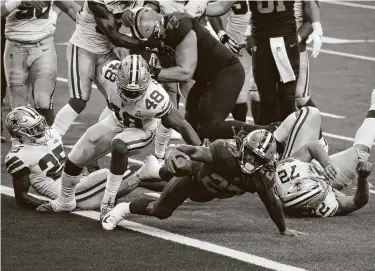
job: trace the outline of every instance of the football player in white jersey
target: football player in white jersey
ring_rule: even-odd
[[[57,73],[57,58],[53,36],[55,31],[57,18],[61,11],[65,11],[74,21],[80,6],[73,1],[34,1],[36,2],[26,1],[9,0],[2,3],[2,16],[6,16],[6,24],[5,28],[6,44],[4,54],[4,68],[9,88],[11,106],[15,107],[28,104],[29,88],[32,92],[36,110],[46,118],[48,125],[52,125],[54,120],[53,103],[52,99],[55,88]]]
[[[115,197],[128,164],[128,157],[130,152],[142,149],[151,143],[154,137],[154,131],[158,123],[156,118],[160,118],[165,127],[175,129],[182,134],[185,141],[193,145],[200,145],[200,139],[192,128],[173,106],[166,91],[155,81],[151,77],[148,65],[140,55],[129,55],[121,61],[112,61],[103,67],[103,81],[106,81],[106,88],[109,102],[108,106],[114,112],[101,121],[89,128],[76,144],[68,156],[62,177],[62,188],[60,197],[50,203],[40,206],[46,211],[60,212],[65,211],[71,211],[77,206],[74,192],[84,166],[111,151],[111,165],[105,192],[101,206],[101,218],[114,207]]]
[[[22,106],[14,109],[6,116],[6,126],[12,138],[12,146],[9,152],[5,158],[5,166],[7,171],[13,178],[13,186],[17,203],[22,206],[35,209],[41,204],[46,202],[35,197],[28,193],[30,186],[40,195],[51,199],[55,199],[60,195],[61,185],[61,174],[66,160],[66,156],[61,138],[64,134],[53,126],[49,128],[44,117],[31,107]],[[109,170],[103,169],[81,178],[76,190],[77,206],[80,209],[99,209],[101,200],[104,194],[106,180]],[[120,192],[127,188],[127,184],[123,182],[120,188]]]
[[[126,9],[144,5],[142,1],[97,0],[90,1],[86,0],[83,7],[77,14],[76,28],[71,38],[67,48],[68,74],[68,84],[70,96],[70,100],[59,112],[56,116],[56,124],[60,129],[67,130],[77,117],[84,109],[91,94],[92,84],[93,80],[101,92],[106,98],[106,92],[102,85],[105,78],[101,77],[102,68],[108,63],[118,58],[113,49],[113,46],[134,49],[145,49],[147,46],[154,48],[155,43],[159,44],[161,43],[156,41],[150,46],[150,42],[139,41],[127,35],[120,32],[121,20],[121,16]]]
[[[306,144],[278,164],[276,171],[276,175],[275,192],[281,200],[285,209],[293,215],[312,215],[322,217],[329,217],[335,215],[341,215],[353,212],[361,208],[367,204],[369,197],[369,186],[367,179],[371,171],[372,164],[368,162],[371,149],[375,139],[375,88],[371,96],[371,105],[366,117],[355,135],[353,146],[344,151],[329,156],[320,144],[316,140]],[[356,180],[358,180],[357,189],[354,196],[348,196],[339,192]],[[320,126],[316,122],[314,126],[310,126],[310,134],[318,135]]]
[[[252,72],[252,63],[251,56],[241,44],[244,44],[245,40],[245,34],[249,32],[251,13],[249,8],[248,1],[238,1],[234,3],[231,1],[227,15],[227,23],[224,29],[222,17],[209,17],[212,26],[216,32],[221,42],[227,46],[239,59],[245,70],[245,81],[235,106],[232,111],[233,119],[245,122],[246,121],[250,91],[257,91]]]

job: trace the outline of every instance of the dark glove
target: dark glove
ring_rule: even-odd
[[[237,57],[241,55],[241,51],[242,47],[233,39],[226,34],[227,33],[223,33],[219,38],[220,38],[220,42],[225,45],[226,44],[227,44],[229,48],[232,52],[232,53],[236,55]]]
[[[245,47],[247,51],[251,56],[252,54],[252,38],[251,36],[247,36],[245,42],[246,40],[246,43]]]

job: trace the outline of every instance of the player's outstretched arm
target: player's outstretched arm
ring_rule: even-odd
[[[40,10],[46,7],[46,3],[43,2],[45,1],[26,0],[22,1],[23,0],[8,0],[6,1],[1,1],[1,16],[4,17],[8,16],[11,12],[20,6],[26,6],[35,8]]]
[[[220,0],[213,3],[211,3],[206,7],[205,14],[206,16],[210,16],[214,17],[217,16],[221,16],[228,12],[231,7],[237,2],[235,1],[220,1]]]
[[[88,1],[89,9],[94,13],[96,22],[101,30],[103,31],[113,45],[130,49],[142,49],[145,47],[142,42],[136,39],[126,35],[119,32],[119,28],[118,27],[117,22],[113,14],[106,9],[105,5],[92,1]]]
[[[258,193],[259,196],[266,208],[271,218],[278,228],[280,232],[280,234],[287,236],[293,236],[297,237],[302,235],[306,235],[306,233],[295,231],[297,230],[292,230],[286,227],[284,214],[280,200],[275,197],[277,196],[275,196],[272,188],[269,189]]]
[[[369,200],[369,184],[367,179],[371,172],[372,164],[367,162],[360,161],[357,167],[358,177],[358,181],[357,188],[356,192],[354,196],[343,196],[337,197],[338,205],[339,205],[337,211],[335,215],[345,215],[358,210],[367,204]]]
[[[16,202],[20,205],[27,208],[35,209],[40,205],[47,202],[48,201],[41,200],[28,194],[30,183],[29,176],[30,172],[29,168],[24,168],[19,171],[13,174],[12,173],[13,180],[13,184]]]
[[[158,82],[189,82],[192,78],[194,74],[197,64],[198,59],[197,38],[195,31],[190,30],[179,45],[177,46],[175,52],[176,64],[177,65],[169,68],[162,68],[156,78]]]
[[[213,162],[213,157],[210,148],[202,146],[194,146],[182,144],[176,147],[176,149],[184,153],[192,160],[209,164]]]
[[[173,108],[170,113],[167,114],[162,117],[161,120],[162,123],[165,127],[174,129],[181,134],[183,138],[186,143],[191,145],[198,146],[201,144],[201,141],[196,133],[192,127],[181,115],[175,108]]]
[[[75,21],[76,21],[76,17],[77,11],[78,13],[81,8],[80,4],[79,6],[75,1],[54,1],[53,3],[60,9],[68,15]]]

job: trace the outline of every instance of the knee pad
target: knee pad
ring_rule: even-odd
[[[112,150],[118,152],[118,153],[127,154],[128,152],[128,148],[127,144],[120,139],[115,137],[115,139],[114,137],[111,143],[112,149]]]
[[[86,100],[74,98],[70,98],[69,103],[69,104],[77,114],[79,114],[85,109],[87,102]]]
[[[259,102],[260,100],[259,94],[257,90],[250,90],[250,101],[254,101]]]
[[[310,96],[305,96],[307,97],[296,97],[296,103],[297,107],[300,107],[298,108],[305,106],[310,99]]]

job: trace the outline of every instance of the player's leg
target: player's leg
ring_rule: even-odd
[[[54,122],[53,99],[53,95],[55,90],[57,74],[57,56],[56,52],[53,38],[49,38],[43,41],[43,45],[33,48],[32,49],[33,62],[30,67],[30,82],[32,86],[34,99],[35,107],[38,112],[45,117],[48,125],[51,126]]]
[[[318,141],[319,136],[319,132],[321,124],[321,117],[320,112],[317,108],[309,107],[304,107],[298,111],[289,115],[282,123],[277,129],[274,133],[275,138],[280,142],[286,142],[285,150],[281,158],[289,157],[293,155],[293,153],[302,147],[307,143],[311,141]]]
[[[231,113],[234,119],[239,121],[246,122],[247,122],[248,103],[250,94],[249,92],[250,88],[252,72],[250,71],[252,70],[251,57],[244,47],[241,52],[242,52],[242,55],[238,57],[244,69],[245,73],[245,78],[243,86],[236,103]]]
[[[62,176],[61,194],[59,198],[52,202],[46,207],[46,211],[53,211],[57,212],[66,211],[71,211],[76,207],[75,193],[76,187],[80,180],[82,175],[83,168],[92,161],[97,159],[106,154],[111,150],[111,141],[120,131],[121,127],[116,127],[117,123],[113,115],[108,116],[108,117],[87,129],[85,133],[74,146],[67,159]]]
[[[27,48],[24,48],[18,43],[7,40],[5,45],[4,58],[4,69],[9,89],[9,95],[11,108],[13,108],[27,104],[28,97],[29,83],[29,71],[26,62],[28,51],[27,53]]]
[[[204,90],[204,86],[201,85],[197,83],[196,82],[190,90],[186,98],[185,111],[185,118],[196,132],[197,130],[198,120],[200,116],[197,109],[202,95],[202,93]]]
[[[67,49],[68,73],[68,84],[70,97],[69,101],[56,115],[54,124],[61,134],[65,134],[70,126],[82,111],[83,111],[90,96],[92,87],[92,83],[94,79],[97,56],[94,54],[84,49],[69,43]]]
[[[142,198],[133,201],[129,203],[125,202],[119,204],[106,215],[102,221],[102,227],[106,230],[113,230],[116,226],[126,215],[133,214],[152,216],[156,217],[160,219],[165,219],[172,215],[172,214],[189,196],[195,187],[195,182],[191,180],[190,176],[186,177],[175,177],[170,180],[164,189],[161,195],[157,200],[153,199]]]
[[[356,169],[359,161],[367,161],[370,155],[370,152],[374,143],[375,137],[375,89],[373,89],[371,97],[371,103],[370,108],[362,124],[357,131],[354,140],[353,147],[346,150],[342,152],[331,155],[332,164],[337,168],[339,172],[338,176],[332,184],[332,187],[338,190],[341,190],[353,182],[353,180],[357,179],[357,171]]]
[[[260,99],[260,104],[259,113],[258,124],[263,125],[267,125],[273,122],[277,122],[279,119],[278,105],[277,98],[276,87],[279,80],[278,72],[273,58],[269,43],[267,41],[265,42],[258,41],[253,38],[252,51],[253,52],[252,59],[252,66],[254,78],[256,85],[257,85]]]
[[[280,111],[280,120],[282,121],[288,117],[289,115],[297,110],[296,105],[296,89],[297,81],[299,76],[300,60],[299,48],[297,45],[297,36],[292,36],[294,37],[284,38],[284,45],[286,52],[286,57],[280,59],[280,63],[277,61],[275,62],[279,64],[278,68],[281,79],[281,70],[285,70],[287,74],[291,73],[291,75],[294,75],[295,80],[289,81],[284,83],[279,81],[278,86],[278,99]]]
[[[115,136],[111,142],[112,149],[111,154],[110,173],[109,173],[104,196],[101,205],[101,218],[105,216],[113,207],[115,202],[115,198],[122,180],[124,174],[128,166],[128,158],[130,152],[142,149],[148,145],[153,141],[154,136],[154,132],[136,128],[127,128],[122,132]]]
[[[5,54],[1,53],[0,58],[1,56],[1,110],[3,107],[3,105],[6,94],[6,90],[7,86],[6,78],[4,70],[4,55]],[[2,30],[0,34],[1,34],[1,52],[3,52],[4,52],[5,48],[5,40],[6,42],[5,35],[5,26],[6,20],[2,16],[1,21],[1,30]],[[5,138],[3,134],[3,128],[2,113],[2,109],[1,112],[1,143],[5,143],[6,142]]]
[[[249,94],[250,104],[253,120],[254,118],[254,124],[259,124],[259,119],[260,103],[260,99],[258,90],[254,80],[253,71],[254,70],[250,69],[250,90]]]

